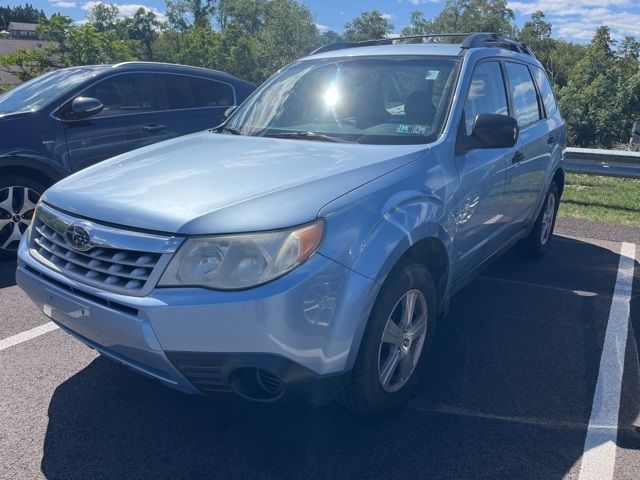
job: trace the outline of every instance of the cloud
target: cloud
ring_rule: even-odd
[[[75,8],[77,4],[77,2],[73,1],[52,1],[50,0],[50,3],[54,6],[60,8]]]
[[[544,11],[553,27],[554,35],[563,38],[586,41],[591,39],[596,29],[602,25],[608,25],[611,29],[613,37],[619,39],[627,35],[640,36],[640,12],[629,11],[626,9],[636,9],[635,0],[574,0],[570,3],[557,0],[535,0],[530,2],[518,1],[511,1],[508,6],[518,13],[525,15],[529,15],[538,10]]]
[[[119,10],[119,17],[124,18],[133,17],[137,11],[141,8],[154,13],[157,17],[158,21],[163,22],[167,21],[165,14],[156,8],[147,6],[142,4],[130,3],[122,4],[114,3],[112,4],[117,6]],[[98,4],[102,4],[106,2],[99,1],[89,1],[84,3],[81,8],[86,11],[89,10]]]
[[[315,23],[316,27],[320,32],[326,32],[330,30],[330,27],[326,25],[319,24]]]
[[[439,3],[440,0],[409,0],[409,4],[410,3],[417,6],[417,5],[429,3]]]
[[[397,18],[397,15],[392,14],[388,13],[382,13],[381,15],[383,19],[389,20]]]

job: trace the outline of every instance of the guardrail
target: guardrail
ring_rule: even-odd
[[[640,152],[612,150],[577,148],[567,148],[565,153],[566,171],[573,173],[617,177],[633,178],[640,179]]]

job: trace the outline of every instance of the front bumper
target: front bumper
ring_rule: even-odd
[[[318,399],[326,398],[341,387],[344,375],[352,366],[377,288],[374,282],[317,253],[290,274],[268,284],[244,291],[225,292],[196,288],[179,288],[155,289],[147,297],[134,297],[108,292],[74,281],[42,265],[30,256],[27,241],[22,241],[18,256],[17,282],[41,310],[64,330],[106,356],[167,385],[189,393],[206,393],[230,389],[260,369],[276,375],[283,383],[287,393]]]

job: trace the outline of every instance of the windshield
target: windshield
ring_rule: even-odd
[[[58,97],[97,73],[96,68],[74,68],[51,72],[26,82],[1,96],[0,97],[0,114],[22,111],[37,110],[46,105],[51,101]]]
[[[419,58],[393,57],[389,58],[343,58],[300,62],[287,68],[266,84],[233,114],[225,126],[229,131],[246,135],[300,138],[312,140],[347,141],[382,144],[418,144],[433,142],[441,132],[449,107],[455,81],[457,61],[452,59],[423,57]]]

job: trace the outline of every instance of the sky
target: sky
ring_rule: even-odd
[[[512,0],[509,4],[516,14],[516,23],[521,26],[529,17],[531,13],[537,10],[543,10],[554,27],[552,35],[557,38],[580,42],[589,41],[597,27],[602,24],[610,25],[614,37],[619,39],[628,34],[640,39],[640,0]],[[363,11],[376,9],[386,15],[393,24],[397,33],[409,23],[411,11],[421,10],[427,19],[434,16],[442,9],[445,0],[375,0],[359,1],[337,0],[302,0],[311,10],[320,29],[329,29],[339,32],[343,31],[344,24]],[[29,0],[33,5],[44,10],[49,15],[55,12],[63,13],[77,20],[83,20],[86,10],[97,1],[75,0]],[[151,9],[162,18],[165,8],[165,0],[114,0],[108,3],[118,3],[122,16],[130,16],[141,6]],[[24,0],[0,0],[0,5],[14,6],[25,2]]]

